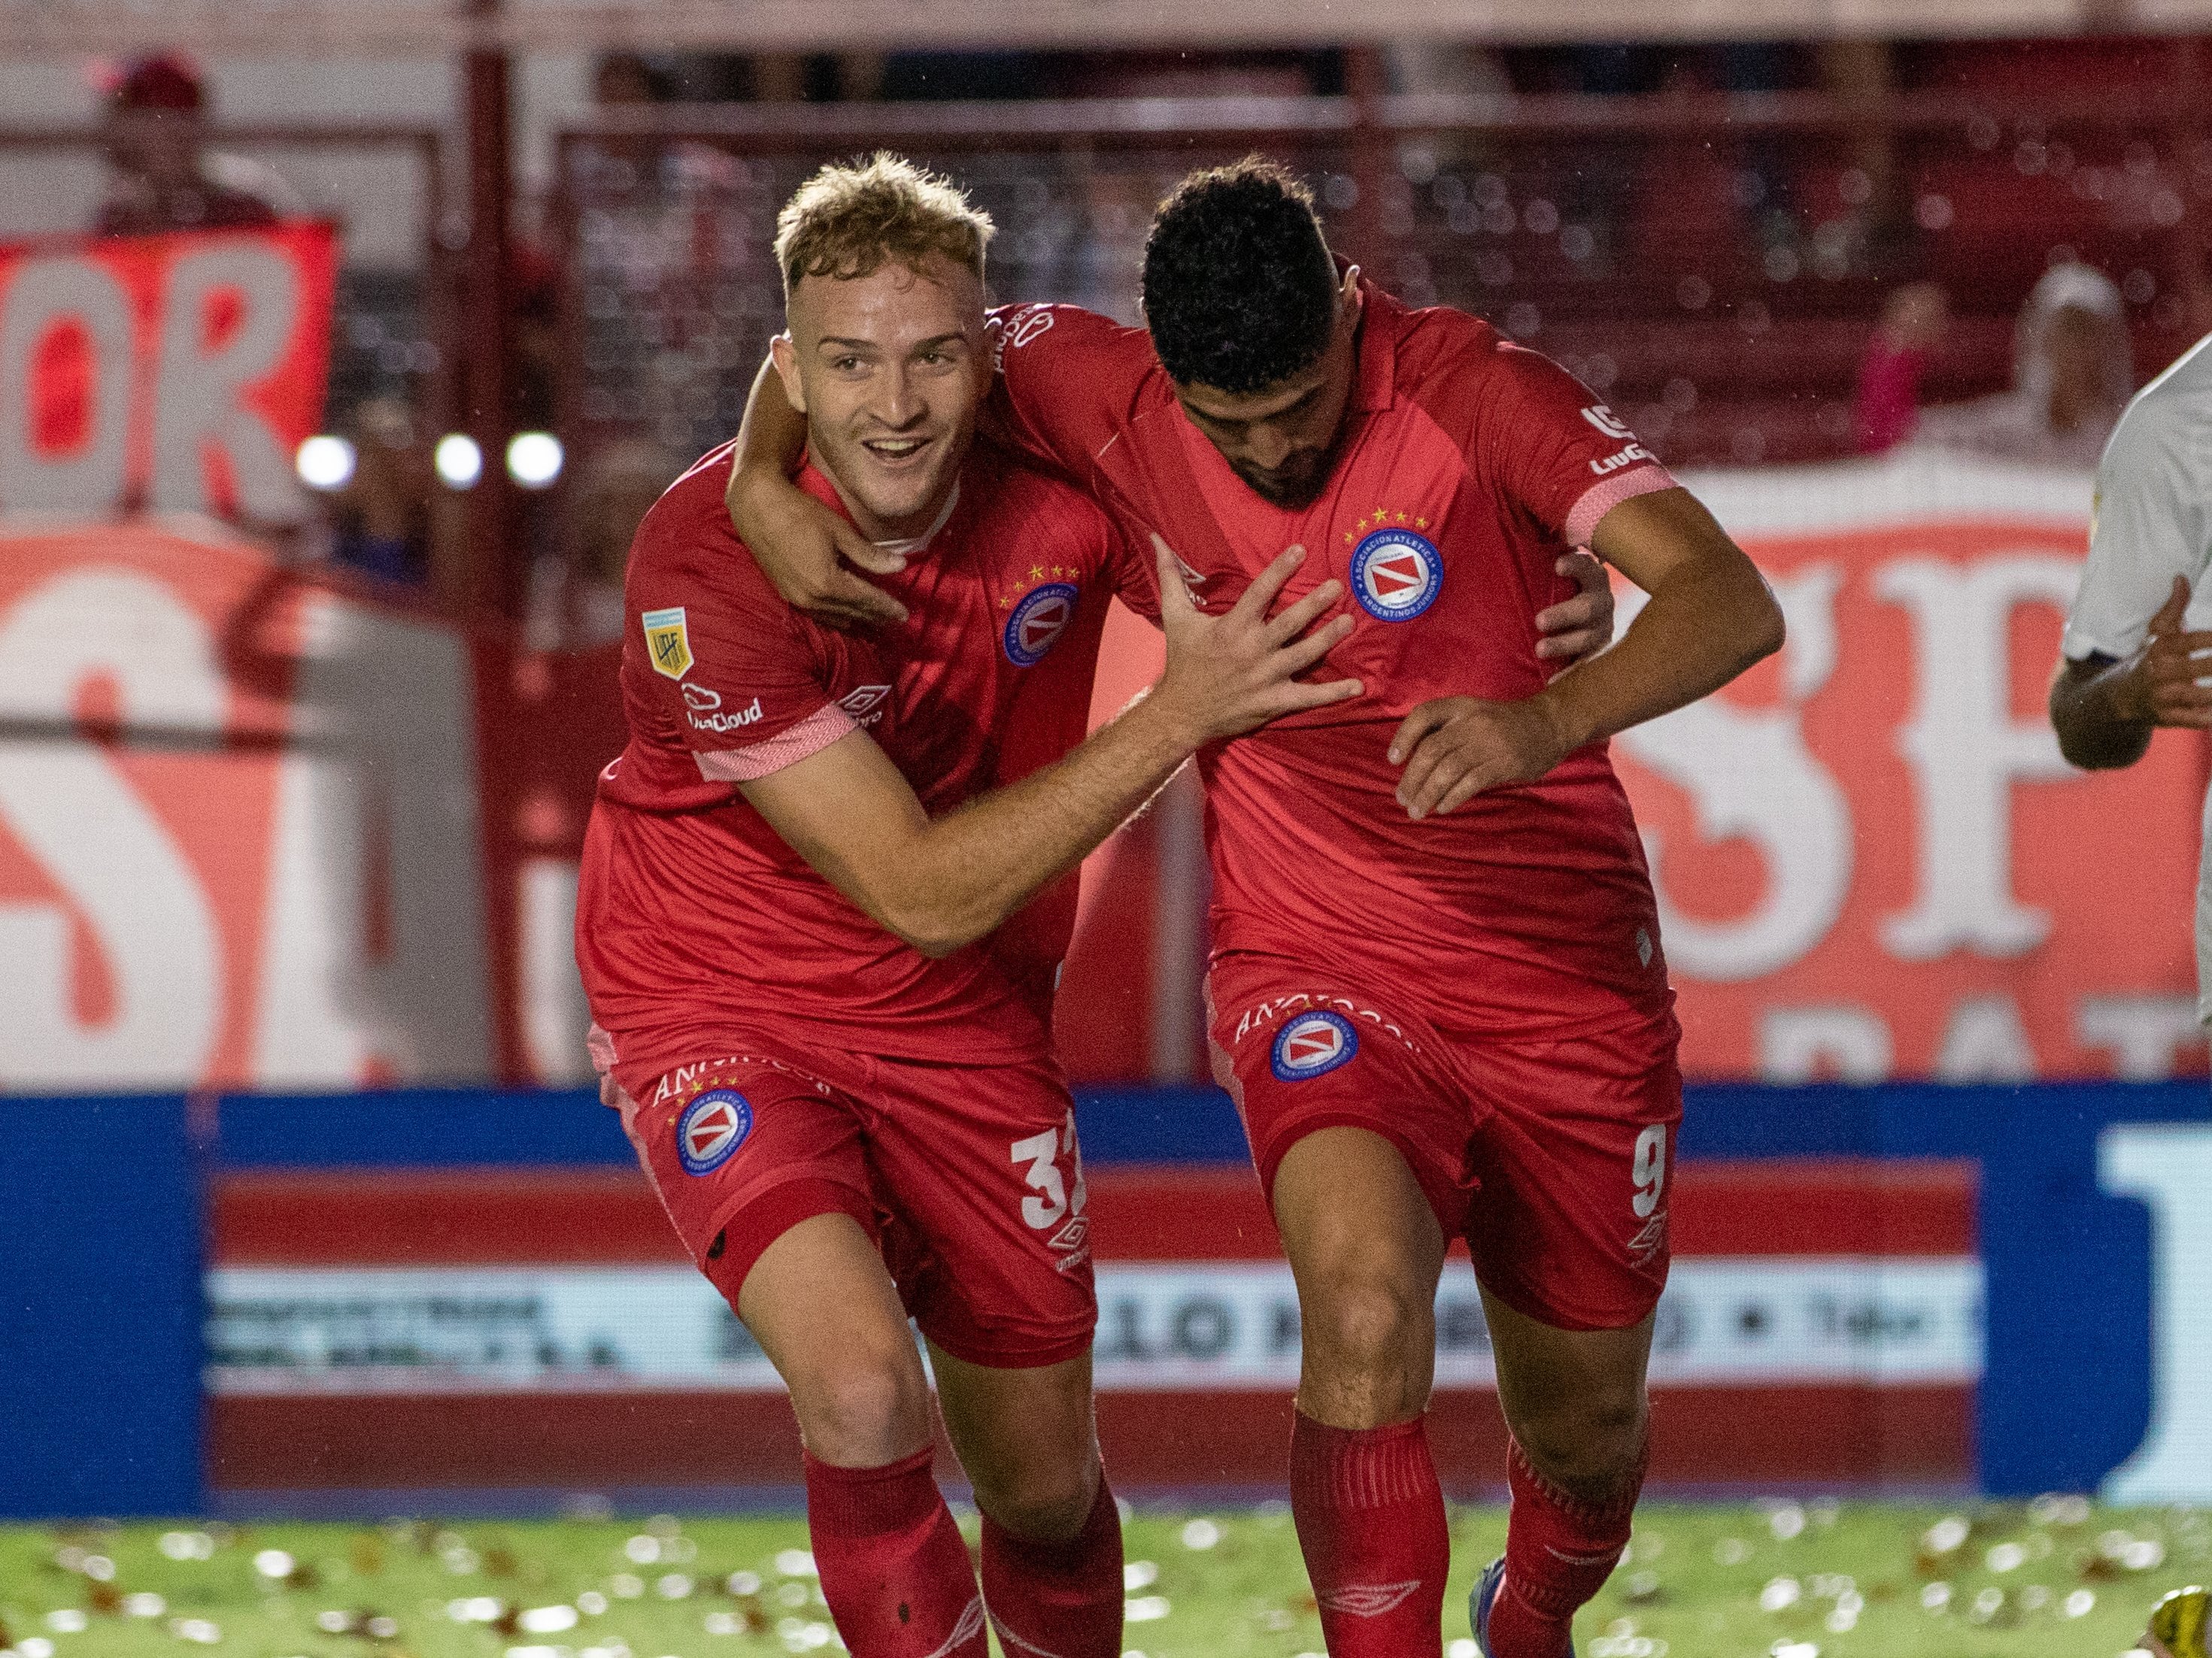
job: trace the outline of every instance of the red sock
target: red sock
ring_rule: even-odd
[[[1622,1491],[1601,1507],[1577,1503],[1540,1475],[1516,1441],[1510,1445],[1508,1469],[1511,1498],[1504,1580],[1492,1608],[1489,1626],[1489,1658],[1562,1658],[1569,1650],[1574,1612],[1595,1596],[1614,1568],[1631,1535],[1632,1515],[1645,1465],[1643,1455]]]
[[[1442,1658],[1441,1612],[1450,1549],[1443,1499],[1423,1418],[1370,1430],[1345,1430],[1322,1424],[1301,1412],[1296,1415],[1291,1450],[1291,1503],[1297,1531],[1319,1609],[1330,1658]]]
[[[1066,1542],[1051,1543],[1027,1540],[1000,1527],[986,1514],[982,1524],[981,1579],[986,1603],[1004,1651],[1012,1658],[1117,1658],[1122,1649],[1123,1550],[1119,1509],[1102,1473],[1094,1505],[1082,1531]]]
[[[809,1527],[823,1595],[842,1637],[854,1658],[987,1658],[986,1622],[969,1551],[932,1475],[933,1452],[926,1449],[892,1465],[872,1469],[842,1469],[805,1456]]]

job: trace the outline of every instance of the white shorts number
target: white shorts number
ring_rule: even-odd
[[[1036,1193],[1022,1199],[1022,1215],[1025,1224],[1039,1231],[1054,1226],[1072,1211],[1079,1215],[1085,1206],[1086,1195],[1072,1111],[1060,1129],[1044,1132],[1012,1143],[1011,1161],[1028,1164],[1024,1183]],[[1059,1163],[1064,1151],[1073,1171],[1073,1195]]]
[[[1633,1213],[1639,1218],[1649,1218],[1659,1206],[1662,1195],[1666,1175],[1667,1150],[1665,1125],[1652,1125],[1640,1133],[1633,1149],[1632,1169],[1632,1183],[1636,1189],[1632,1200]]]

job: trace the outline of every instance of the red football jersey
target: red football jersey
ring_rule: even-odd
[[[1285,720],[1202,755],[1214,881],[1214,946],[1350,974],[1412,1002],[1447,1029],[1559,1035],[1647,1012],[1669,998],[1648,872],[1629,805],[1601,742],[1585,746],[1536,783],[1486,792],[1449,815],[1413,823],[1396,801],[1388,743],[1401,718],[1419,702],[1453,694],[1515,701],[1540,691],[1553,671],[1537,655],[1536,613],[1575,591],[1553,568],[1618,502],[1674,483],[1624,424],[1569,374],[1469,316],[1444,307],[1413,311],[1368,286],[1348,428],[1332,477],[1313,505],[1285,510],[1255,495],[1182,413],[1146,334],[1070,306],[1030,306],[994,313],[1000,371],[990,407],[994,429],[1091,489],[1139,544],[1157,530],[1182,558],[1194,599],[1218,612],[1286,546],[1302,543],[1310,556],[1287,592],[1292,598],[1333,576],[1345,581],[1357,626],[1315,677],[1361,677],[1362,697]]]
[[[909,608],[908,622],[865,635],[829,630],[797,614],[775,592],[730,526],[722,499],[729,449],[711,452],[660,499],[638,530],[627,570],[621,682],[630,741],[602,775],[584,853],[576,925],[578,958],[595,1019],[613,1037],[617,1076],[632,1089],[700,1052],[744,1052],[750,1034],[894,1057],[951,1061],[1030,1059],[1048,1051],[1049,988],[1073,923],[1074,877],[1050,889],[991,938],[937,961],[926,957],[874,923],[791,850],[737,786],[804,759],[858,727],[883,746],[933,816],[1058,758],[1082,738],[1107,598],[1125,581],[1123,545],[1110,520],[1083,494],[980,443],[965,466],[947,516],[901,574],[883,583]],[[835,507],[836,489],[810,466],[800,484]]]

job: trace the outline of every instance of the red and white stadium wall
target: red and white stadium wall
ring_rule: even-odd
[[[285,566],[210,518],[9,515],[0,489],[0,993],[22,1017],[0,1021],[0,1090],[266,1089],[583,1081],[586,1014],[570,947],[577,852],[597,771],[623,743],[613,647],[580,655],[524,655],[501,632],[466,632],[378,592]],[[1904,459],[1696,480],[1771,575],[1791,623],[1786,649],[1714,698],[1626,735],[1614,746],[1650,844],[1693,1078],[1981,1080],[2201,1074],[2190,931],[2205,750],[2191,733],[2162,732],[2141,765],[2093,776],[2064,767],[2040,708],[2085,538],[2087,478]],[[1093,858],[1062,998],[1060,1040],[1078,1081],[1179,1083],[1204,1077],[1198,997],[1206,882],[1195,788],[1185,779]],[[1093,708],[1109,713],[1152,671],[1158,636],[1117,612]]]
[[[796,1482],[796,1440],[787,1406],[756,1348],[679,1254],[612,1118],[588,1093],[446,1091],[283,1097],[0,1100],[0,1181],[21,1198],[0,1212],[12,1312],[0,1325],[0,1515],[553,1503],[579,1491],[709,1503]],[[2212,1109],[2199,1084],[1698,1087],[1690,1097],[1671,1201],[1676,1268],[1660,1311],[1654,1361],[1655,1480],[1664,1490],[2094,1490],[2138,1502],[2212,1499]],[[1102,1312],[1097,1347],[1102,1431],[1118,1479],[1129,1491],[1276,1488],[1297,1364],[1296,1304],[1225,1100],[1210,1089],[1082,1095]],[[1455,1261],[1440,1292],[1435,1436],[1449,1484],[1469,1493],[1497,1485],[1504,1444],[1473,1280]]]

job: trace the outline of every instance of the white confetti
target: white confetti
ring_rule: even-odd
[[[716,1612],[707,1614],[703,1625],[706,1632],[712,1635],[732,1636],[742,1634],[745,1627],[745,1620],[735,1614],[725,1612]]]
[[[740,1570],[729,1575],[725,1586],[729,1594],[738,1596],[755,1595],[760,1593],[763,1582],[757,1574]]]
[[[1769,1649],[1772,1658],[1819,1658],[1820,1649],[1815,1643],[1778,1641]]]
[[[2094,1592],[2086,1588],[2078,1588],[2069,1593],[2060,1606],[2062,1615],[2070,1619],[2086,1616],[2096,1606],[2096,1597]]]
[[[374,1640],[391,1640],[399,1633],[398,1621],[388,1616],[380,1615],[369,1619],[364,1626],[367,1633]]]
[[[662,1599],[673,1600],[687,1598],[693,1591],[695,1586],[693,1578],[684,1573],[669,1573],[661,1576],[655,1584],[655,1592]]]
[[[1962,1516],[1952,1515],[1938,1521],[1923,1534],[1923,1544],[1930,1553],[1942,1555],[1954,1552],[1964,1545],[1972,1531],[1970,1522]]]
[[[315,1621],[317,1627],[326,1633],[341,1634],[349,1632],[354,1626],[356,1621],[353,1614],[342,1609],[329,1609],[318,1613]]]
[[[1714,1546],[1713,1552],[1716,1562],[1724,1566],[1732,1566],[1742,1564],[1749,1558],[1751,1552],[1749,1545],[1741,1539],[1729,1537],[1718,1540]]]
[[[617,1599],[632,1600],[640,1598],[646,1593],[643,1580],[632,1573],[617,1573],[610,1578],[608,1583],[609,1592]]]
[[[1919,1601],[1923,1608],[1932,1614],[1941,1614],[1947,1611],[1953,1596],[1953,1591],[1949,1583],[1939,1581],[1925,1585],[1920,1592]]]
[[[155,1593],[141,1591],[124,1596],[121,1602],[121,1609],[126,1616],[149,1619],[161,1616],[167,1610],[165,1598]]]
[[[1123,1573],[1125,1591],[1133,1592],[1149,1588],[1158,1580],[1159,1570],[1156,1563],[1147,1560],[1128,1561],[1125,1565]]]
[[[1219,1543],[1222,1534],[1218,1525],[1209,1518],[1196,1518],[1186,1523],[1181,1530],[1181,1540],[1186,1548],[1195,1551],[1211,1550]]]
[[[21,1658],[52,1658],[56,1648],[52,1641],[43,1637],[32,1636],[23,1638],[15,1649]]]
[[[2131,1541],[2119,1557],[2120,1564],[2133,1572],[2154,1570],[2164,1562],[2166,1552],[2162,1543],[2154,1539],[2142,1539]]]
[[[1479,1649],[1473,1639],[1462,1637],[1450,1642],[1446,1649],[1446,1658],[1480,1658]]]
[[[528,1609],[521,1612],[518,1620],[519,1626],[524,1632],[533,1634],[558,1633],[575,1627],[580,1620],[579,1612],[574,1606],[561,1604]]]
[[[1796,1578],[1784,1576],[1773,1578],[1763,1588],[1759,1596],[1759,1604],[1762,1609],[1770,1612],[1780,1612],[1797,1604],[1802,1598],[1802,1586]]]
[[[623,1547],[624,1554],[634,1564],[646,1565],[656,1564],[660,1559],[661,1546],[659,1540],[650,1535],[638,1534],[629,1539]]]
[[[605,1613],[609,1605],[606,1596],[595,1590],[585,1590],[577,1596],[576,1604],[580,1612],[588,1616],[598,1616]]]
[[[171,1633],[179,1639],[199,1644],[218,1644],[222,1638],[221,1629],[211,1621],[198,1619],[178,1619],[171,1621],[168,1626]]]
[[[104,1582],[112,1581],[115,1575],[115,1565],[111,1558],[99,1554],[88,1554],[83,1558],[81,1568],[82,1575],[92,1580]]]
[[[88,1626],[88,1617],[83,1611],[75,1608],[63,1608],[49,1612],[45,1620],[46,1629],[58,1634],[81,1633]]]
[[[458,1598],[448,1602],[446,1609],[447,1617],[455,1623],[492,1623],[498,1620],[503,1611],[501,1602],[494,1596]]]
[[[1795,1503],[1778,1505],[1769,1515],[1769,1527],[1777,1539],[1784,1541],[1793,1540],[1803,1533],[1808,1523],[1805,1509]]]
[[[171,1531],[162,1534],[157,1543],[158,1549],[167,1558],[178,1562],[206,1560],[211,1558],[215,1552],[215,1540],[211,1535],[204,1532]]]
[[[257,1552],[252,1561],[254,1570],[262,1577],[274,1581],[281,1581],[289,1577],[295,1570],[296,1562],[291,1554],[283,1549],[270,1548]]]
[[[1125,1603],[1125,1621],[1131,1623],[1155,1621],[1167,1618],[1171,1612],[1170,1602],[1164,1596],[1149,1595],[1130,1600]]]
[[[786,1577],[804,1576],[819,1576],[818,1569],[811,1552],[799,1549],[787,1549],[778,1552],[775,1558],[775,1570]]]
[[[2008,1573],[2019,1568],[2027,1559],[2027,1550],[2021,1545],[2013,1541],[1995,1545],[1987,1552],[1985,1561],[1988,1570],[1996,1574]]]

